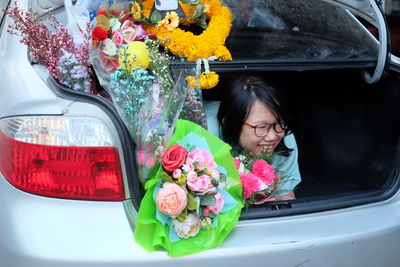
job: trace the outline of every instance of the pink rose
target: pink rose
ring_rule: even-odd
[[[164,213],[173,217],[179,216],[185,208],[187,204],[187,194],[186,190],[174,183],[165,182],[163,186],[157,193],[156,199],[157,205],[160,211]]]
[[[245,200],[246,199],[250,198],[255,192],[260,191],[262,185],[262,181],[255,175],[252,173],[243,173],[239,175],[242,182],[243,192]]]
[[[175,169],[177,170],[174,170],[172,175],[173,177],[173,178],[177,179],[182,175],[182,171],[179,169]]]
[[[270,185],[274,183],[275,177],[275,173],[273,167],[264,160],[260,159],[256,160],[255,160],[252,165],[252,169],[253,173],[261,179],[266,185]]]
[[[187,185],[189,189],[195,192],[203,193],[207,191],[209,189],[213,188],[213,185],[211,181],[211,177],[207,175],[204,174],[192,180],[187,179]]]
[[[174,227],[174,231],[176,232],[178,236],[185,239],[197,235],[200,230],[201,226],[201,222],[198,216],[194,213],[189,213],[185,220],[181,222],[175,219],[171,220]]]
[[[179,145],[172,145],[172,146],[168,148],[168,149],[163,156],[162,161],[162,165],[164,169],[168,172],[171,172],[179,168],[184,164],[187,154],[187,150],[183,147]]]
[[[112,40],[115,44],[115,45],[119,46],[123,44],[124,44],[124,40],[123,37],[120,32],[116,31],[114,31],[113,34]]]
[[[208,216],[210,212],[213,212],[215,214],[219,214],[219,213],[222,209],[224,205],[224,198],[222,194],[218,193],[214,195],[216,199],[216,204],[212,206],[206,206],[204,209],[204,216]]]

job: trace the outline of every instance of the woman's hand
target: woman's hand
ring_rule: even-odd
[[[284,195],[280,196],[275,196],[275,201],[287,200],[291,200],[296,199],[296,197],[294,191],[290,191],[290,192]],[[278,187],[281,180],[281,173],[279,172],[277,172],[276,177],[276,182],[278,185]]]

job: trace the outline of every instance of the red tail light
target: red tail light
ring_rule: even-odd
[[[125,199],[125,196],[120,161],[117,149],[111,146],[88,146],[54,145],[36,144],[19,141],[5,133],[4,127],[0,128],[0,171],[10,184],[21,190],[35,194],[59,198],[120,201]],[[54,136],[46,139],[55,138]]]

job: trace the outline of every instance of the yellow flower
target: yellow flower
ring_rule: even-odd
[[[191,87],[198,89],[209,89],[215,87],[218,83],[219,79],[219,75],[218,74],[214,72],[210,72],[207,74],[203,72],[197,80],[194,76],[190,76],[186,77],[186,80]]]
[[[135,1],[132,6],[131,11],[133,19],[138,20],[136,19],[140,19],[142,15],[141,14],[141,8],[138,2]]]
[[[162,20],[158,22],[157,26],[166,28],[168,31],[172,31],[178,27],[179,23],[179,17],[177,13],[175,12],[167,12],[165,18]]]

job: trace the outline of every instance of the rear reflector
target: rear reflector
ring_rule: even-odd
[[[15,119],[8,119],[0,121],[0,171],[8,182],[20,190],[34,194],[52,197],[75,199],[120,201],[125,199],[125,195],[118,151],[114,146],[110,146],[111,139],[103,124],[97,120],[73,118],[66,119],[60,118],[21,118]],[[64,144],[62,145],[50,145],[46,143]],[[16,140],[24,136],[24,141]],[[94,141],[96,138],[103,141]],[[73,136],[77,137],[75,143]],[[85,140],[89,143],[86,147]]]

